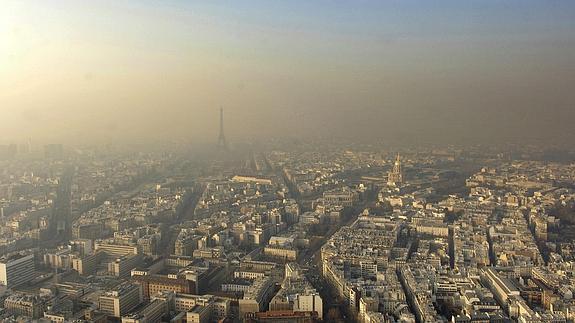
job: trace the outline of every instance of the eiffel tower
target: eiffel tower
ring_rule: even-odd
[[[219,150],[224,151],[228,151],[228,148],[224,133],[224,119],[223,108],[220,108],[220,128],[218,140],[218,146]]]

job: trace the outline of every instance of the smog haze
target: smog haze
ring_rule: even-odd
[[[0,13],[0,118],[2,122],[2,143],[32,138],[37,142],[94,143],[170,140],[213,142],[217,139],[220,106],[226,111],[226,132],[230,141],[256,137],[317,136],[394,140],[399,137],[448,143],[454,140],[493,142],[539,139],[554,142],[569,142],[574,135],[575,105],[575,3],[571,1],[298,1],[90,1],[3,1]]]

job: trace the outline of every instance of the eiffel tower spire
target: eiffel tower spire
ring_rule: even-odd
[[[224,133],[224,115],[223,108],[220,108],[220,127],[218,141],[218,148],[221,150],[226,151],[229,149],[228,148]]]

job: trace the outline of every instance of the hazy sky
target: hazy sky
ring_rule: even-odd
[[[226,133],[230,141],[256,136],[332,135],[393,140],[398,137],[443,141],[455,138],[493,142],[541,137],[551,140],[574,141],[575,131],[575,1],[486,0],[476,1],[344,0],[179,1],[109,0],[80,1],[49,0],[0,0],[0,143],[30,137],[37,142],[106,142],[173,138],[177,140],[216,141],[219,106],[226,110]]]

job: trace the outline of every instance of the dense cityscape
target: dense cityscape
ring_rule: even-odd
[[[0,0],[0,323],[566,323],[575,323],[575,0],[88,0]]]
[[[143,153],[109,149],[72,150],[60,145],[47,145],[37,150],[28,142],[19,146],[4,146],[0,184],[1,238],[0,281],[0,318],[5,322],[255,322],[572,322],[575,316],[575,163],[551,160],[538,149],[487,149],[483,147],[385,150],[373,145],[300,144],[283,150],[271,146],[263,150],[235,151],[228,146],[222,125],[217,147],[200,157],[184,151]]]

